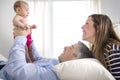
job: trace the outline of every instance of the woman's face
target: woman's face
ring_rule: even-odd
[[[91,17],[87,17],[89,18],[87,19],[85,24],[82,26],[83,34],[82,39],[89,42],[93,44],[95,40],[95,36],[96,32],[94,26],[93,27],[94,22],[93,22]]]

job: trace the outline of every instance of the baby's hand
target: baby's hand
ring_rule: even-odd
[[[37,27],[34,23],[31,27],[31,29],[36,29]]]
[[[29,25],[25,25],[23,29],[26,30],[29,28]]]

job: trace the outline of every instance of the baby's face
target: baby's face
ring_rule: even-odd
[[[25,4],[22,4],[19,12],[20,16],[24,17],[24,18],[28,17],[29,13],[29,6]]]

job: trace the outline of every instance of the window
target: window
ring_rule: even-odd
[[[44,0],[36,0],[32,1],[29,0],[31,12],[30,11],[31,20],[34,20],[35,25],[36,23],[39,29],[33,30],[33,35],[34,41],[37,46],[38,50],[39,50],[40,54],[46,57],[53,57],[57,58],[63,51],[64,46],[68,46],[75,43],[79,41],[82,41],[82,31],[81,27],[85,22],[88,16],[93,13],[99,13],[99,5],[98,0],[48,0],[42,1]],[[87,44],[86,41],[85,44]]]

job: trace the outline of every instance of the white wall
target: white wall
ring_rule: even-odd
[[[110,17],[112,21],[115,26],[115,29],[119,37],[120,37],[120,0],[101,0],[101,3],[102,13],[106,14]]]
[[[0,24],[0,54],[2,54],[6,57],[8,57],[8,54],[9,50],[13,43],[13,39],[12,30],[13,28],[12,23],[12,19],[14,15],[13,7],[13,3],[17,0],[0,0],[0,19],[1,17]],[[101,0],[102,2],[101,1],[101,6],[102,10],[101,11],[109,16],[110,16],[110,17],[114,23],[118,23],[120,20],[120,0]]]
[[[13,6],[13,2],[16,0],[0,0],[0,19],[1,17],[0,24],[0,54],[2,54],[6,57],[8,57],[8,52],[10,47],[11,47],[13,40],[12,30],[13,28],[12,23],[12,19],[14,15]]]
[[[113,23],[117,23],[120,22],[120,0],[101,0],[101,6],[102,10],[101,8],[102,13],[106,14],[112,19]]]

